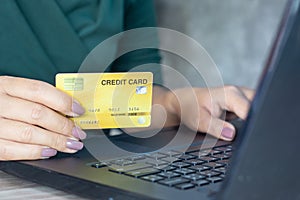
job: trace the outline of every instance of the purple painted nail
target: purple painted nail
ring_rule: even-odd
[[[234,130],[230,128],[226,127],[224,129],[223,127],[222,133],[221,133],[223,137],[230,139],[233,139],[234,135]]]
[[[67,141],[66,145],[69,149],[76,150],[81,150],[83,147],[83,143],[72,139],[67,139]]]
[[[73,112],[78,115],[81,115],[85,113],[85,110],[80,104],[77,100],[74,100],[72,106],[72,112]]]
[[[41,156],[44,157],[51,157],[56,155],[57,153],[58,152],[54,149],[50,148],[44,148],[41,153]]]
[[[75,126],[72,130],[72,132],[73,136],[79,139],[85,139],[87,135],[86,134],[85,132],[81,130],[78,126]]]

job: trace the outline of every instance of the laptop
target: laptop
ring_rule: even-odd
[[[85,149],[73,155],[65,154],[59,154],[55,157],[47,160],[12,162],[0,162],[0,169],[10,174],[42,184],[92,199],[223,199],[300,199],[300,161],[298,153],[300,149],[300,132],[298,127],[300,122],[300,93],[298,88],[300,81],[300,21],[299,0],[290,0],[287,4],[278,32],[269,56],[258,88],[250,109],[247,119],[238,130],[237,139],[232,143],[220,141],[209,151],[200,148],[204,139],[204,135],[199,133],[190,146],[185,152],[172,151],[143,153],[107,162],[101,162],[96,159]],[[117,144],[144,151],[147,145],[128,139],[127,134],[122,134],[117,136],[110,136],[110,140]],[[159,134],[163,134],[165,142],[172,138],[177,131],[175,127],[161,130]],[[171,160],[177,158],[166,166],[161,164]],[[189,135],[189,128],[182,129]]]

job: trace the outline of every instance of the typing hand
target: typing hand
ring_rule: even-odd
[[[6,76],[0,76],[0,160],[27,160],[45,158],[53,156],[59,151],[67,153],[74,153],[83,148],[83,144],[78,140],[86,138],[86,134],[64,115],[71,116],[78,116],[84,113],[84,109],[68,95],[58,90],[51,85],[40,81]]]
[[[166,106],[168,111],[174,115],[176,115],[180,121],[193,130],[204,132],[227,141],[231,141],[235,136],[236,131],[233,125],[223,119],[225,116],[226,112],[236,116],[242,119],[246,119],[251,100],[254,95],[254,91],[246,88],[231,86],[227,86],[223,87],[206,89],[208,88],[188,88],[178,89],[168,93],[166,97]]]

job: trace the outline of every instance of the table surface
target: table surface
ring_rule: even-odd
[[[83,200],[83,198],[54,189],[46,186],[44,186],[24,180],[5,173],[4,172],[0,170],[0,199],[3,200],[15,200],[19,199],[42,200],[80,200],[78,199]]]

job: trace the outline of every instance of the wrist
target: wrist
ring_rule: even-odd
[[[173,91],[168,90],[165,92],[164,99],[164,104],[169,120],[174,122],[172,123],[179,124],[180,120],[180,107],[179,102],[177,98],[177,97]]]
[[[178,104],[179,104],[177,100],[176,96],[172,91],[168,90],[165,93],[164,97],[163,100],[164,98],[164,103],[166,111],[171,114],[176,115],[177,115],[178,111]]]
[[[177,115],[181,112],[177,112],[178,108],[177,104],[179,105],[177,101],[176,95],[171,91],[166,88],[159,86],[154,86],[153,95],[153,105],[159,104],[164,110],[165,116],[166,114],[164,121],[164,127],[176,126],[180,123],[180,119]],[[154,120],[152,121],[163,120],[159,118],[163,117],[162,116],[161,110],[157,107],[152,110],[152,115]]]

